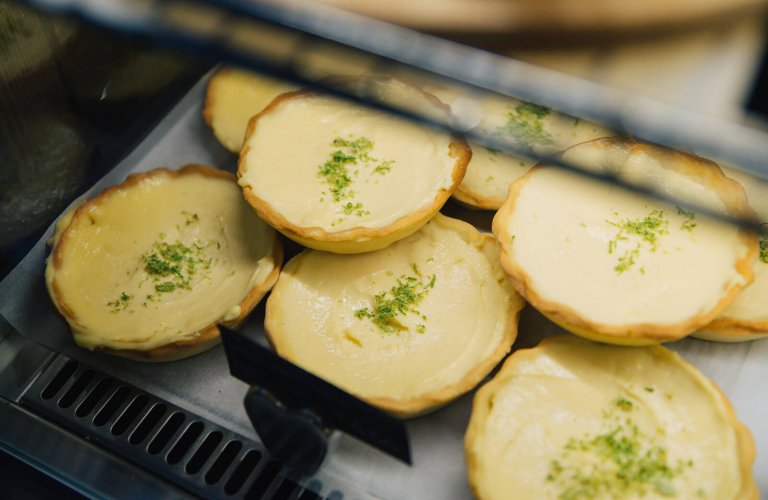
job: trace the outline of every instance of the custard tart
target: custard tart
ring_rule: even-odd
[[[227,68],[220,69],[210,80],[206,92],[203,114],[205,121],[212,130],[215,136],[224,147],[233,153],[239,154],[245,134],[246,128],[250,119],[265,108],[277,95],[297,89],[294,85],[262,75],[235,68]]]
[[[738,227],[691,211],[685,206],[696,206],[734,216],[754,217],[741,185],[725,176],[716,164],[698,157],[632,141],[617,139],[601,139],[575,146],[564,153],[563,158],[597,174],[609,174],[642,187],[653,189],[669,200],[682,200],[683,206],[656,199],[550,165],[540,164],[512,184],[508,199],[493,219],[493,231],[500,243],[502,264],[525,299],[551,320],[574,333],[605,342],[640,345],[676,340],[709,323],[730,305],[739,291],[752,281],[752,266],[757,254],[757,238]]]
[[[476,386],[509,351],[516,337],[519,312],[523,304],[498,263],[498,246],[491,236],[480,233],[467,223],[439,214],[417,232],[385,249],[363,254],[346,256],[312,250],[305,251],[288,262],[267,302],[265,326],[271,343],[279,355],[384,410],[404,418],[424,413],[447,403]]]
[[[709,324],[702,327],[693,336],[708,340],[728,342],[748,341],[768,337],[768,283],[768,237],[761,235],[759,239],[759,255],[753,264],[754,281],[738,295],[732,304],[719,316]],[[768,183],[733,169],[725,169],[726,174],[740,182],[746,192],[750,205],[757,213],[758,220],[765,226],[768,221]]]
[[[537,347],[513,353],[493,379],[476,393],[465,442],[469,482],[478,500],[521,498],[574,499],[645,498],[649,499],[694,498],[737,500],[759,498],[751,469],[756,454],[753,439],[747,428],[739,422],[725,396],[715,385],[681,357],[662,346],[628,347],[595,343],[572,336],[549,337]]]
[[[462,122],[474,124],[473,130],[489,135],[504,143],[509,143],[540,157],[555,153],[577,144],[591,140],[616,135],[609,130],[591,122],[559,113],[542,106],[509,98],[491,97],[476,97],[442,89],[426,88],[452,107],[452,111]],[[493,210],[500,208],[507,196],[510,184],[529,170],[537,162],[523,156],[509,155],[497,150],[471,143],[472,156],[464,178],[453,194],[453,198],[472,207]]]
[[[123,183],[110,188],[67,215],[57,224],[53,247],[47,261],[46,282],[53,302],[70,327],[76,343],[83,347],[144,361],[168,361],[194,355],[219,343],[218,324],[235,327],[244,319],[276,281],[282,261],[282,246],[276,232],[257,217],[242,197],[233,175],[210,167],[190,165],[175,171],[162,168],[131,175]]]
[[[264,220],[288,237],[307,247],[339,253],[359,253],[380,249],[418,230],[439,210],[463,177],[472,152],[464,141],[386,113],[332,97],[307,91],[299,91],[279,96],[263,111],[250,121],[239,161],[238,177],[246,198]],[[416,100],[412,105],[447,114],[439,101],[423,93],[402,93]]]

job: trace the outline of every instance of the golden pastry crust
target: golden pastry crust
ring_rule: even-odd
[[[465,437],[465,450],[469,483],[476,498],[484,500],[499,498],[486,481],[491,469],[498,464],[489,462],[483,452],[491,441],[504,438],[490,434],[490,418],[493,413],[501,413],[505,407],[502,402],[496,400],[501,391],[538,375],[547,378],[563,378],[562,383],[575,382],[590,385],[586,376],[569,364],[560,366],[561,361],[573,352],[573,363],[579,362],[578,356],[584,357],[584,351],[590,349],[589,359],[597,359],[601,356],[610,356],[615,349],[622,349],[628,354],[638,354],[636,363],[648,374],[638,383],[654,386],[658,383],[657,392],[662,388],[667,391],[664,396],[671,406],[679,384],[672,384],[667,378],[673,373],[685,376],[701,394],[695,398],[706,397],[714,409],[719,421],[732,431],[735,438],[733,454],[738,458],[737,468],[740,481],[737,492],[732,499],[757,499],[759,495],[752,473],[752,466],[756,454],[754,441],[748,428],[738,420],[733,408],[721,389],[676,353],[659,345],[627,348],[594,343],[572,336],[562,335],[544,339],[537,347],[515,351],[504,363],[493,379],[478,390],[473,401],[472,413]],[[543,404],[550,404],[561,407],[564,412],[577,411],[543,390],[537,398],[544,398]],[[525,418],[525,407],[503,415],[510,419]],[[604,373],[600,378],[614,378],[616,367],[607,362],[600,370],[610,367],[611,372]],[[633,390],[637,381],[628,378],[619,382],[626,389]],[[677,491],[675,495],[681,498],[696,497],[695,491]],[[540,488],[549,487],[549,478],[542,474]],[[653,392],[654,388],[645,386],[645,391]],[[642,360],[642,355],[654,361]],[[631,373],[636,368],[629,368],[626,373]],[[535,455],[531,449],[531,461]],[[701,457],[697,455],[695,460],[700,461]],[[550,461],[543,466],[550,467]],[[635,365],[635,361],[625,364]],[[517,450],[523,454],[527,450]]]
[[[762,306],[766,280],[768,277],[763,266],[768,266],[762,257],[754,262],[755,281],[739,295],[731,306],[712,322],[702,327],[691,336],[707,340],[722,342],[740,342],[760,339],[768,337],[768,308]],[[761,222],[768,221],[768,183],[731,168],[724,167],[725,174],[741,183],[745,190],[751,206],[755,209]],[[762,309],[765,313],[758,315],[744,313],[745,306],[753,305],[758,309]]]
[[[692,336],[700,339],[721,342],[741,342],[761,339],[768,337],[768,320],[756,321],[741,320],[722,315],[695,332]]]
[[[504,293],[506,306],[502,310],[486,312],[498,315],[496,321],[502,321],[504,326],[497,344],[484,359],[473,360],[466,372],[462,373],[457,381],[444,384],[413,396],[397,397],[388,397],[372,395],[364,390],[346,389],[368,402],[401,418],[413,417],[435,410],[475,387],[503,358],[509,351],[516,338],[519,315],[524,303],[514,290],[498,262],[498,245],[490,235],[480,233],[472,226],[464,222],[438,214],[429,224],[439,226],[441,231],[453,232],[470,247],[481,254],[481,258],[491,269],[493,279]],[[292,281],[306,282],[305,286],[312,287],[313,279],[301,278],[304,261],[318,254],[308,249],[287,263],[285,269],[267,302],[265,326],[270,343],[279,354],[289,360],[312,371],[322,371],[323,366],[306,366],[311,361],[302,358],[302,354],[296,352],[299,340],[292,339],[298,332],[296,326],[286,320],[292,315],[290,302]],[[404,252],[397,258],[406,259],[415,240],[422,233],[418,233],[388,249],[377,252],[381,257],[392,252]],[[330,278],[340,279],[343,269],[337,269],[333,264],[341,265],[346,263],[354,269],[358,264],[354,261],[340,260],[348,257],[337,257],[332,264],[324,261],[323,268]],[[320,373],[318,375],[328,377],[329,381],[343,387],[353,383],[352,379],[367,378],[371,373],[347,373],[334,381],[333,375]],[[368,345],[364,335],[353,331],[346,334],[363,338],[359,348],[365,349],[362,344]],[[343,365],[343,348],[332,355]],[[326,332],[327,340],[322,341],[326,347],[336,332]],[[370,362],[360,369],[376,371]],[[339,297],[329,296],[328,300],[334,302],[343,300]],[[389,363],[397,363],[398,356],[387,358]],[[430,335],[430,323],[425,320],[427,332],[422,335]],[[437,377],[440,369],[446,368],[440,365],[431,375]],[[445,277],[438,275],[436,281],[438,287]],[[379,258],[373,253],[359,258]],[[355,283],[364,281],[358,276]],[[310,268],[317,268],[314,261]],[[401,355],[408,356],[408,349]],[[383,275],[385,269],[376,272]],[[293,307],[302,307],[294,302]],[[377,331],[373,335],[383,335]],[[436,316],[433,311],[429,316]]]
[[[110,187],[94,198],[84,203],[74,210],[65,214],[57,224],[55,234],[52,239],[53,247],[47,261],[46,274],[46,283],[53,303],[74,331],[87,332],[90,328],[84,325],[76,308],[70,305],[71,301],[63,291],[60,282],[62,273],[68,273],[65,255],[70,245],[76,245],[78,237],[72,229],[90,220],[91,210],[98,209],[113,197],[126,196],[130,191],[143,185],[166,182],[189,176],[199,176],[205,179],[221,180],[236,183],[233,175],[208,166],[196,165],[187,165],[177,170],[159,168],[146,172],[129,175],[123,183]],[[121,341],[125,348],[98,344],[93,347],[108,353],[140,361],[161,362],[181,359],[197,354],[213,347],[220,342],[218,324],[234,328],[246,317],[275,283],[279,274],[283,258],[282,244],[278,236],[270,228],[265,228],[271,240],[269,253],[260,260],[268,259],[271,269],[261,280],[253,285],[234,307],[237,314],[230,314],[231,306],[212,323],[195,331],[179,332],[177,339],[148,349],[131,348],[132,342],[129,338]]]
[[[244,176],[249,168],[253,168],[249,155],[251,151],[249,139],[255,132],[261,119],[292,100],[311,99],[319,95],[311,91],[301,90],[284,94],[273,100],[263,111],[252,118],[248,125],[246,136],[238,164],[238,174],[245,198],[254,208],[261,218],[290,239],[310,248],[344,254],[361,253],[381,249],[415,232],[435,215],[451,195],[463,178],[471,156],[471,150],[464,140],[456,137],[451,139],[448,154],[454,161],[451,177],[452,181],[449,187],[439,189],[430,203],[382,227],[359,226],[337,231],[329,231],[319,226],[300,226],[289,220],[268,202],[255,194],[251,186],[246,183]]]
[[[422,82],[421,88],[435,96],[450,107],[454,117],[466,127],[527,151],[536,157],[549,156],[574,145],[598,138],[615,136],[614,132],[596,124],[559,113],[542,106],[497,95],[474,92],[456,87],[436,85],[431,81]],[[464,178],[452,195],[454,199],[472,208],[496,211],[505,201],[510,184],[533,167],[536,161],[523,155],[511,155],[480,145],[470,143],[473,153]]]
[[[509,197],[493,219],[493,231],[501,245],[501,264],[513,279],[516,289],[529,303],[555,323],[576,334],[592,340],[624,345],[645,345],[679,339],[712,321],[730,305],[742,289],[753,280],[752,265],[757,255],[758,249],[756,238],[747,231],[739,231],[739,241],[748,250],[734,262],[734,269],[743,279],[743,283],[732,283],[713,307],[683,321],[673,324],[662,324],[651,322],[617,325],[605,324],[585,318],[582,313],[564,304],[550,300],[536,290],[529,275],[515,259],[507,222],[514,212],[516,201],[529,180],[541,169],[554,168],[540,163],[510,186]],[[713,162],[683,153],[629,140],[614,138],[606,138],[584,143],[574,148],[601,148],[626,147],[629,153],[646,153],[663,159],[663,169],[685,176],[714,191],[733,216],[754,217],[754,213],[748,205],[744,191],[740,185],[724,175],[721,169]]]
[[[470,207],[485,210],[498,210],[504,203],[509,186],[517,177],[512,178],[507,182],[494,176],[489,177],[483,182],[478,182],[478,177],[482,177],[481,167],[477,162],[490,161],[485,152],[478,153],[479,146],[472,145],[473,151],[473,156],[467,168],[467,172],[464,178],[452,195],[454,199]],[[539,154],[551,154],[583,142],[613,135],[610,131],[586,122],[576,122],[582,127],[589,127],[593,132],[566,142],[561,140],[550,148],[544,149],[540,148]],[[524,158],[497,153],[493,155],[498,157],[492,161],[505,163],[508,170],[516,172],[518,176],[524,175],[526,171],[533,167],[535,162]],[[496,193],[503,190],[506,194],[502,197]],[[565,120],[570,118],[561,115],[558,119]]]
[[[273,98],[283,93],[295,90],[295,86],[290,84],[261,75],[234,68],[225,67],[212,76],[208,84],[204,101],[203,118],[221,144],[232,153],[239,154],[248,122],[252,116],[262,111]]]

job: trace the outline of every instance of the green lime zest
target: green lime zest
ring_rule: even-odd
[[[604,413],[603,432],[570,438],[562,448],[562,455],[557,459],[551,461],[546,481],[555,484],[559,491],[558,498],[562,500],[585,500],[595,498],[611,498],[642,497],[652,492],[667,497],[677,496],[676,479],[694,465],[693,460],[679,460],[672,465],[664,446],[656,443],[658,436],[663,436],[663,429],[656,429],[652,435],[641,430],[631,415],[636,406],[629,395],[621,395]]]
[[[428,280],[422,280],[418,277],[413,275],[409,276],[402,275],[396,280],[396,284],[388,290],[374,295],[372,306],[358,309],[354,312],[355,317],[360,320],[368,319],[384,333],[391,334],[409,329],[398,320],[398,316],[403,316],[407,314],[414,314],[426,320],[426,316],[422,315],[416,308],[435,285],[436,277],[433,273]],[[426,325],[418,324],[415,329],[419,333],[425,333]],[[412,267],[421,276],[416,265],[412,263]]]
[[[360,217],[371,213],[363,207],[362,202],[354,202],[355,193],[352,189],[352,185],[360,175],[360,167],[366,168],[371,174],[385,175],[391,171],[395,160],[384,160],[380,161],[371,155],[374,145],[370,139],[363,137],[348,139],[337,137],[330,144],[334,149],[330,154],[330,158],[323,164],[318,167],[317,176],[325,182],[334,202],[339,204],[343,215],[354,215]],[[337,218],[331,226],[337,225],[344,221],[344,218]],[[321,202],[325,202],[325,197],[320,197]]]
[[[553,140],[550,134],[544,129],[543,120],[551,112],[548,108],[531,103],[521,102],[513,110],[508,113],[506,123],[500,127],[499,131],[508,135],[512,138],[519,144],[529,148],[536,145],[545,146],[553,144]]]
[[[677,214],[684,219],[680,227],[681,230],[686,230],[690,232],[697,226],[697,222],[695,220],[695,212],[687,211],[678,206],[676,206]]]
[[[155,291],[159,293],[168,293],[180,289],[191,289],[190,280],[201,270],[209,270],[214,261],[213,257],[208,257],[204,250],[213,244],[211,242],[207,245],[193,244],[189,246],[178,241],[170,243],[160,239],[154,243],[152,249],[143,256],[144,270],[153,283]],[[215,243],[218,249],[221,244]]]
[[[125,291],[123,291],[120,296],[116,299],[112,301],[107,302],[107,306],[111,308],[112,312],[116,312],[124,310],[128,307],[129,303],[133,297]]]
[[[626,241],[634,243],[621,254],[614,268],[617,274],[621,274],[633,267],[642,249],[646,249],[652,252],[657,250],[658,241],[661,236],[668,234],[668,227],[669,223],[662,210],[653,210],[646,217],[616,221],[605,220],[608,224],[618,229],[617,233],[608,243],[608,253],[612,254],[617,251],[619,242]]]

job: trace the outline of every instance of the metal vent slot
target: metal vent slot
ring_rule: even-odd
[[[112,379],[105,378],[100,380],[77,408],[75,413],[79,417],[84,417],[90,413],[108,392],[112,385]]]
[[[199,497],[214,499],[240,497],[277,500],[318,500],[323,498],[286,478],[286,472],[278,462],[271,460],[262,445],[204,419],[137,388],[113,379],[98,371],[58,355],[21,397],[21,404],[42,416],[56,422],[106,449]],[[322,491],[322,483],[315,480],[310,486],[313,490]]]
[[[98,427],[105,425],[118,410],[129,394],[129,389],[125,386],[120,386],[113,393],[106,403],[96,415],[93,420],[94,425]]]
[[[222,433],[215,431],[207,435],[190,460],[186,465],[185,470],[187,473],[193,475],[198,473],[206,462],[211,456],[222,440]]]
[[[248,492],[245,497],[247,499],[262,499],[266,497],[267,491],[276,479],[281,467],[278,462],[270,460],[264,467]]]
[[[242,448],[242,442],[234,440],[227,443],[208,471],[205,476],[205,482],[208,484],[216,484],[221,478]]]
[[[202,423],[197,421],[189,425],[166,457],[166,462],[171,465],[178,464],[203,431],[204,427]]]
[[[54,379],[44,388],[41,394],[41,397],[46,400],[53,398],[65,385],[78,368],[78,363],[74,361],[69,361],[64,366],[56,375]]]
[[[272,500],[284,500],[295,499],[302,490],[301,486],[287,478],[284,478],[282,482],[276,490],[272,497]]]
[[[129,443],[133,445],[138,445],[144,440],[160,421],[160,420],[166,411],[166,405],[159,403],[152,406],[152,407],[129,437]]]
[[[133,399],[126,409],[111,427],[111,433],[115,436],[119,436],[126,432],[131,424],[133,423],[147,404],[148,398],[142,394]]]
[[[151,442],[147,448],[148,453],[155,455],[162,451],[185,421],[185,417],[181,412],[176,412],[171,415]]]
[[[61,398],[58,403],[61,408],[69,408],[85,390],[94,378],[95,374],[93,370],[88,369],[82,372],[75,382],[70,387]]]
[[[225,485],[224,490],[228,495],[233,495],[239,491],[261,460],[262,454],[255,450],[250,450],[245,454]]]

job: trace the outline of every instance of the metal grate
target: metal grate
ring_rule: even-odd
[[[22,405],[192,493],[207,498],[250,498],[276,500],[302,499],[313,500],[323,498],[288,478],[280,464],[270,459],[263,446],[133,386],[114,379],[92,368],[59,355],[21,398]]]

